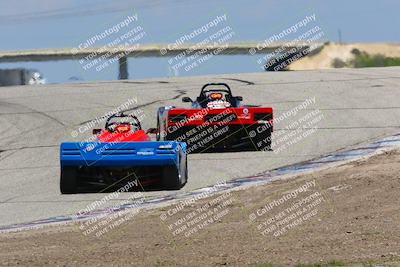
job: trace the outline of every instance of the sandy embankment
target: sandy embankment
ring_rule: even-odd
[[[328,69],[333,68],[332,65],[333,60],[336,58],[340,59],[345,62],[353,58],[351,51],[355,48],[361,51],[366,52],[371,55],[381,54],[387,57],[400,57],[400,44],[372,43],[368,43],[338,44],[331,43],[324,46],[322,50],[318,53],[314,55],[303,58],[291,64],[289,68],[291,70],[303,70],[324,69]]]

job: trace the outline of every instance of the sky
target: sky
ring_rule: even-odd
[[[120,32],[98,41],[96,45],[105,45],[127,31],[140,26],[146,35],[136,43],[141,45],[157,43],[168,44],[208,23],[217,17],[226,14],[226,20],[215,28],[190,40],[190,43],[196,43],[208,37],[213,33],[227,26],[234,32],[228,42],[241,42],[252,41],[261,42],[301,21],[308,16],[315,14],[315,21],[304,27],[303,32],[315,26],[319,27],[324,34],[319,41],[338,41],[340,30],[343,42],[385,42],[400,43],[399,15],[400,1],[394,0],[373,1],[369,0],[252,0],[141,0],[65,0],[61,1],[49,0],[0,0],[0,50],[21,50],[51,48],[77,48],[79,44],[121,22],[129,15],[136,14],[138,19]],[[178,71],[171,70],[170,58],[129,58],[128,65],[131,79],[158,77],[179,76],[242,72],[258,72],[263,71],[257,62],[258,56],[216,56],[188,71]],[[118,65],[114,64],[99,71],[92,69],[84,69],[77,59],[68,61],[40,62],[1,63],[0,68],[26,67],[39,69],[49,82],[68,82],[76,80],[111,80],[117,78]],[[298,33],[286,36],[281,40],[290,40],[295,38],[301,33],[300,29]]]

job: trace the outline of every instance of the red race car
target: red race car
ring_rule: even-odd
[[[270,107],[262,107],[241,105],[242,96],[233,96],[230,87],[224,83],[210,83],[203,86],[199,96],[194,100],[188,97],[183,97],[182,102],[191,103],[191,108],[179,108],[174,106],[162,107],[158,109],[157,126],[157,141],[174,140],[187,143],[187,153],[193,152],[244,151],[250,151],[271,150],[271,134],[273,130],[273,109]]]

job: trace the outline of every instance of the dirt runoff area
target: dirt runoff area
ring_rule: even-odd
[[[87,231],[92,224],[77,223],[69,226],[60,226],[0,235],[0,265],[59,266],[206,266],[293,266],[300,264],[315,264],[309,266],[400,266],[400,151],[392,151],[364,160],[307,175],[302,175],[283,181],[277,181],[270,184],[196,200],[192,202],[182,202],[162,209],[143,211],[129,215],[130,219],[119,224],[107,221],[92,231]]]

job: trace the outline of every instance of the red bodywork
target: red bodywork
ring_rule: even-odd
[[[268,123],[271,127],[272,131],[273,117],[272,119],[273,109],[269,107],[241,107],[239,108],[209,109],[206,108],[202,109],[192,109],[174,108],[168,111],[168,116],[167,120],[168,122],[168,126],[192,126],[208,124],[210,125],[231,124],[247,125],[258,124],[258,123],[263,124]],[[206,116],[222,114],[225,113],[227,117],[231,114],[235,114],[236,118],[222,122],[218,119],[213,120]],[[178,115],[185,115],[187,120],[183,121],[175,122],[171,121],[171,117]]]
[[[150,141],[150,137],[146,134],[144,130],[139,130],[135,132],[134,133],[131,129],[131,125],[127,124],[121,124],[117,126],[116,125],[114,132],[111,132],[107,130],[103,130],[99,133],[97,137],[98,141],[103,143],[106,142],[111,142],[115,143],[120,142],[137,142]]]

